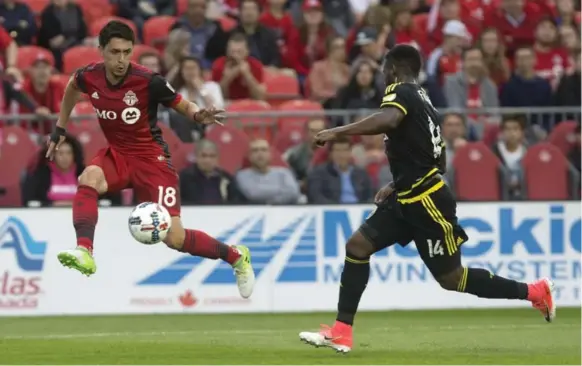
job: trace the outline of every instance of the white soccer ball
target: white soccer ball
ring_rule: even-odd
[[[149,245],[156,244],[162,241],[166,238],[167,234],[171,227],[171,217],[165,207],[157,203],[150,202],[146,202],[138,205],[134,208],[129,217],[128,224],[130,232],[134,239],[141,243]]]

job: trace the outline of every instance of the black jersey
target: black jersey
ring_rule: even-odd
[[[387,132],[385,138],[385,147],[398,196],[417,194],[415,187],[421,188],[421,183],[425,182],[439,171],[439,163],[444,145],[440,131],[440,117],[438,112],[433,106],[425,91],[417,83],[394,83],[387,87],[382,101],[381,108],[399,108],[405,115],[398,127]]]

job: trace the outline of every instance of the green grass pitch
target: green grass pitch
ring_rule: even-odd
[[[333,314],[166,315],[87,317],[0,318],[0,364],[343,364],[581,364],[581,324],[580,308],[559,309],[555,323],[547,324],[535,309],[468,310],[450,311],[400,311],[360,313],[356,320],[354,350],[348,355],[337,354],[329,348],[313,348],[299,342],[298,331],[316,329],[320,323],[333,321]]]

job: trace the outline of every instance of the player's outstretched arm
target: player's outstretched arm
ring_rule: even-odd
[[[357,122],[339,127],[338,127],[336,132],[338,136],[357,135],[376,135],[384,133],[398,126],[404,117],[404,113],[397,108],[385,108]]]
[[[217,124],[222,125],[221,121],[223,118],[222,114],[226,111],[223,110],[214,108],[215,107],[201,109],[197,104],[189,101],[185,99],[181,99],[179,102],[172,106],[175,111],[183,115],[188,118],[200,123],[205,124]]]
[[[75,76],[72,76],[65,89],[64,96],[61,103],[61,107],[58,120],[57,120],[55,128],[47,143],[48,147],[46,158],[53,160],[55,152],[64,141],[65,139],[66,127],[69,121],[73,109],[77,102],[80,98],[81,92],[76,84]]]

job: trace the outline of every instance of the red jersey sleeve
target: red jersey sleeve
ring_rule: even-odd
[[[0,27],[0,50],[2,51],[6,50],[13,40],[12,38],[6,30],[2,27]]]
[[[161,104],[167,107],[172,107],[178,104],[182,99],[181,97],[170,84],[167,80],[165,80],[162,76],[158,74],[154,74],[150,81],[149,86],[149,93],[151,102],[154,103]]]

